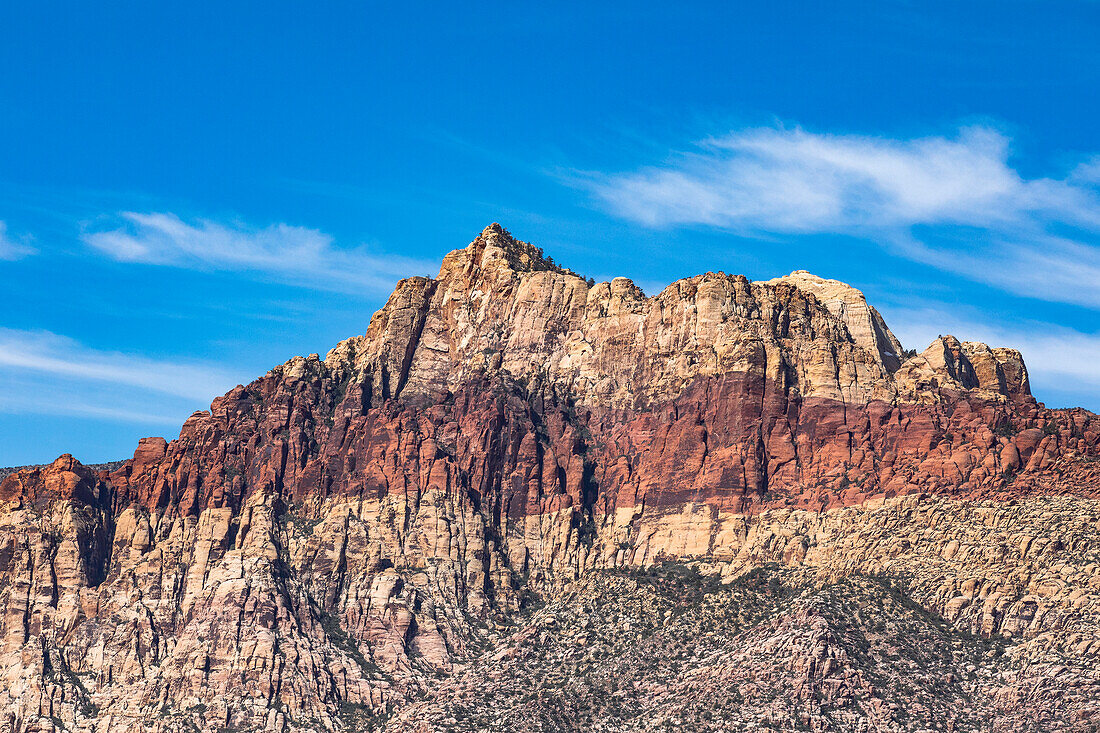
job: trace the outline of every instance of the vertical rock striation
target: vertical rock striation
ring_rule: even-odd
[[[589,572],[693,560],[730,578],[769,562],[803,568],[820,580],[892,569],[905,575],[918,602],[974,633],[1052,639],[1075,654],[1100,654],[1093,622],[1097,540],[1100,422],[1085,410],[1048,410],[1032,398],[1020,352],[944,337],[911,358],[859,290],[803,272],[761,283],[716,272],[678,281],[650,297],[624,277],[593,285],[492,224],[468,246],[445,256],[438,277],[403,279],[363,335],[341,342],[325,356],[295,357],[187,419],[177,439],[143,438],[131,459],[111,473],[95,473],[66,455],[48,467],[15,473],[0,482],[0,667],[5,682],[0,729],[14,730],[342,729],[409,704],[478,653],[485,629],[524,609],[532,596],[555,596]]]

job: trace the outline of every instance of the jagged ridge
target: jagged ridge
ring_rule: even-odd
[[[275,731],[337,726],[399,709],[476,657],[482,624],[501,624],[539,596],[553,597],[594,571],[680,559],[729,579],[769,561],[812,570],[816,580],[894,569],[921,604],[973,633],[1011,635],[1039,658],[1049,649],[1091,660],[1095,617],[1098,424],[1096,416],[1082,410],[1047,410],[1032,398],[1019,352],[944,338],[902,363],[900,343],[858,290],[800,272],[765,284],[716,272],[678,281],[651,298],[624,278],[591,285],[492,224],[468,247],[446,255],[438,277],[404,279],[362,336],[342,342],[325,357],[296,357],[247,386],[239,386],[186,421],[177,440],[143,439],[131,460],[110,474],[89,472],[70,459],[0,482],[0,666],[8,683],[6,725],[19,731],[64,726],[124,731],[140,722],[158,731],[247,725]]]

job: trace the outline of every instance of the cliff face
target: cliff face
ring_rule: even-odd
[[[111,473],[90,471],[66,455],[49,467],[15,473],[0,484],[0,730],[330,729],[388,721],[392,729],[421,725],[410,715],[439,685],[476,671],[486,640],[539,599],[573,598],[596,574],[680,560],[727,581],[766,564],[789,566],[811,585],[884,573],[896,574],[909,597],[964,632],[1011,639],[1018,658],[1038,663],[1055,653],[1090,662],[1100,651],[1096,598],[1100,552],[1100,420],[1084,410],[1047,410],[1032,398],[1020,353],[945,336],[908,359],[879,313],[853,287],[800,272],[764,283],[713,272],[674,283],[650,298],[625,278],[591,285],[493,224],[467,247],[446,255],[438,277],[404,279],[363,335],[340,343],[325,357],[296,357],[190,417],[175,440],[143,439],[131,460]]]

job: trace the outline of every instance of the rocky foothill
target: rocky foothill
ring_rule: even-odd
[[[13,472],[0,481],[0,732],[581,730],[1100,731],[1100,417],[1081,409],[1048,409],[1033,398],[1020,352],[942,336],[921,352],[907,352],[859,290],[802,271],[763,283],[715,272],[677,281],[649,297],[628,279],[588,282],[494,224],[443,261],[438,277],[403,279],[364,332],[320,356],[296,357],[189,417],[176,439],[145,438],[123,464],[87,468],[71,456]]]

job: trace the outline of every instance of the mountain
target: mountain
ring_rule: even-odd
[[[1100,730],[1100,417],[1081,409],[1049,410],[1032,397],[1020,352],[942,336],[921,353],[907,352],[859,290],[800,271],[765,283],[715,272],[678,281],[651,297],[625,278],[592,284],[494,224],[443,260],[438,277],[403,279],[362,335],[339,343],[325,356],[295,357],[188,418],[176,439],[143,438],[131,459],[111,471],[87,469],[71,456],[3,478],[0,491],[0,731],[581,730]]]

